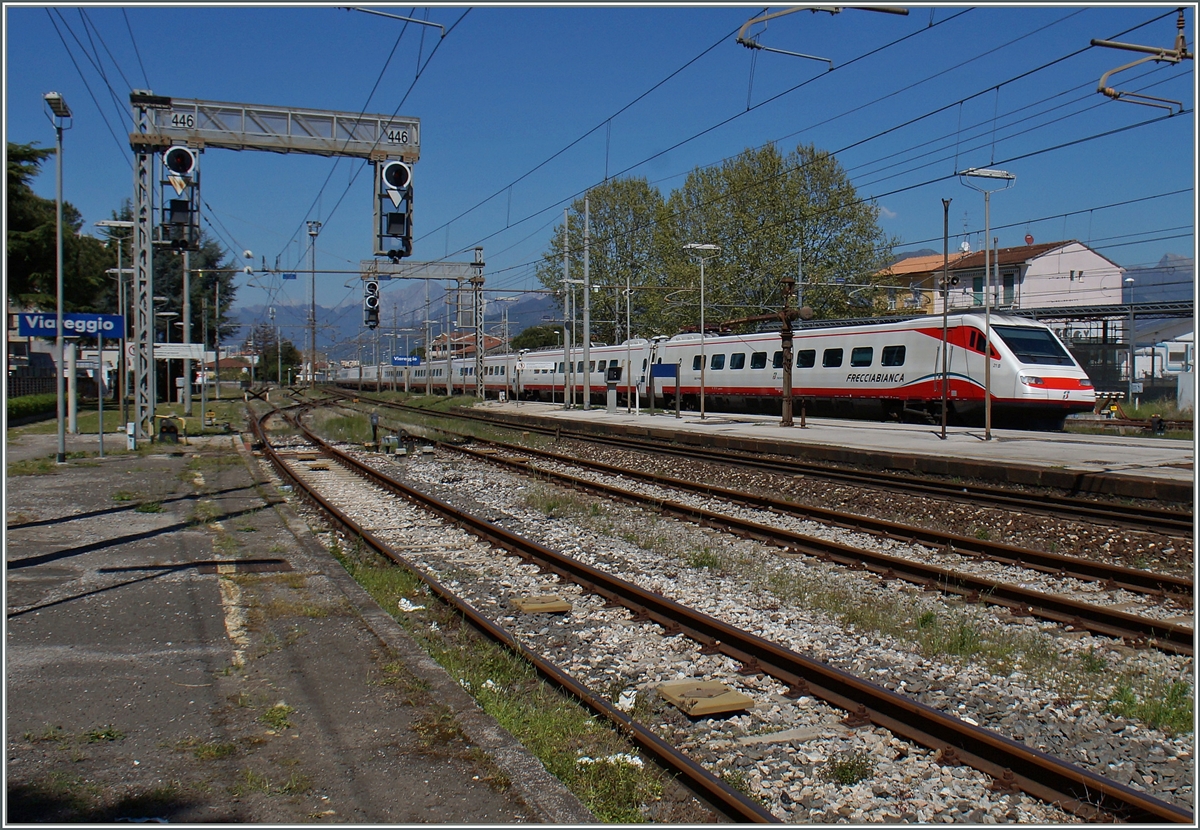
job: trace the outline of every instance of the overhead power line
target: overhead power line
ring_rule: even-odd
[[[1094,47],[1077,50],[1067,55],[1042,64],[1034,69],[1024,71],[1010,78],[964,97],[956,101],[939,107],[894,126],[885,129],[865,138],[851,143],[835,151],[831,151],[829,155],[834,156],[912,125],[939,113],[950,110],[972,99],[986,94],[990,91],[1026,78],[1038,72],[1043,71],[1070,57],[1074,57]],[[504,228],[487,235],[465,248],[461,248],[451,254],[454,255],[485,242],[526,221],[548,211],[579,198],[592,188],[590,186],[564,199],[560,199],[554,204],[534,212]],[[907,191],[953,177],[949,175],[927,180],[915,185],[901,188],[883,193],[879,193],[860,201],[864,201]],[[1122,132],[1125,128],[1114,130],[1074,142],[1068,142],[1046,150],[1038,151],[1029,154],[1014,156],[1011,160],[1029,157],[1054,149],[1059,149],[1088,140]],[[675,145],[627,168],[616,175],[621,175],[662,154],[694,139],[695,135]],[[1171,11],[1116,35],[1118,37],[1156,20],[1171,16],[1175,11]],[[749,189],[769,180],[769,178],[748,184],[738,192]],[[698,134],[710,131],[733,119],[729,118]],[[1162,119],[1152,119],[1133,126],[1139,126],[1155,122]],[[793,170],[788,168],[775,176],[787,175]],[[522,263],[512,267],[524,267],[530,263]],[[730,198],[731,194],[725,194],[722,199]],[[594,240],[598,245],[602,240]],[[827,77],[829,73],[825,73],[822,77]],[[781,224],[777,222],[771,225]]]

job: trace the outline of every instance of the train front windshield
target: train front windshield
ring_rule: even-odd
[[[994,325],[991,330],[1001,338],[1021,363],[1051,365],[1073,365],[1073,359],[1051,332],[1045,329],[1002,325]]]

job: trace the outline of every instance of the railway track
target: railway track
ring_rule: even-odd
[[[485,519],[469,516],[446,504],[423,495],[329,445],[305,430],[306,437],[325,453],[391,491],[423,505],[521,559],[632,610],[634,617],[658,623],[668,635],[681,632],[701,645],[701,649],[735,659],[746,673],[767,675],[786,685],[791,695],[811,695],[848,711],[848,725],[874,724],[939,753],[942,763],[964,763],[992,777],[997,788],[1014,788],[1065,807],[1090,820],[1113,816],[1133,821],[1191,822],[1191,813],[985,729],[966,723],[908,698],[811,659],[576,560],[508,532]],[[627,729],[657,757],[671,759],[671,753],[654,734],[573,681],[561,677],[564,686]],[[755,801],[747,814],[744,797],[729,798],[725,785],[712,780],[695,785],[707,797],[726,806],[738,820],[766,820]],[[374,538],[330,505],[327,509],[340,524],[375,548]],[[468,608],[463,611],[485,630],[511,644],[501,627]],[[282,474],[289,475],[285,465],[264,441],[264,448]],[[666,761],[684,776],[695,762]],[[454,603],[452,593],[432,579],[431,588]],[[556,677],[557,669],[529,654],[546,674]]]
[[[1017,616],[1031,615],[1079,630],[1123,640],[1138,647],[1149,646],[1184,655],[1194,654],[1194,628],[1071,598],[1066,589],[1052,591],[1023,588],[1020,575],[1003,579],[981,576],[870,549],[831,542],[778,527],[682,503],[664,496],[631,491],[626,482],[631,479],[676,491],[717,498],[743,506],[871,534],[912,546],[919,545],[997,563],[1016,569],[1030,569],[1062,579],[1102,582],[1105,591],[1123,590],[1159,598],[1164,604],[1187,608],[1193,606],[1193,581],[1187,578],[1122,567],[1098,561],[1037,551],[951,534],[936,532],[836,511],[807,507],[766,496],[570,457],[552,452],[457,434],[493,449],[480,451],[447,442],[438,445],[580,490],[589,490],[608,498],[649,504],[664,514],[772,544],[791,552],[870,571],[883,579],[899,579],[922,587],[1005,608]],[[526,463],[532,458],[595,471],[618,481],[612,485]]]
[[[1194,635],[1192,628],[1131,614],[1053,594],[858,547],[828,541],[732,515],[655,497],[650,506],[665,514],[780,547],[790,552],[869,571],[884,579],[900,579],[923,588],[953,594],[973,602],[982,602],[1006,608],[1017,616],[1032,615],[1080,630],[1117,638],[1139,647],[1151,646],[1182,655],[1193,655]],[[646,506],[646,497],[629,489],[542,468],[530,468],[521,456],[509,457],[447,444],[438,445],[484,460],[535,475],[575,489]],[[1190,604],[1190,581],[1172,577],[1133,571],[1141,591],[1163,595],[1165,582],[1173,586],[1173,596]],[[1067,564],[1118,587],[1114,574],[1127,578],[1130,570],[1084,560],[1059,562],[1058,570],[1045,569],[1056,575],[1067,575]],[[1022,558],[1039,559],[1038,553],[1003,546],[1005,555],[992,553],[991,559],[1024,568]],[[765,501],[743,493],[707,488],[707,494],[762,507]],[[896,533],[893,525],[888,536],[912,543],[915,533]],[[608,470],[609,475],[639,477],[618,468]],[[931,534],[935,545],[946,545],[945,540]],[[576,463],[567,458],[554,457],[561,463]],[[777,512],[784,513],[787,506],[780,503]]]
[[[518,427],[480,412],[457,408],[436,412],[437,416],[485,424],[495,427],[569,438],[580,441],[692,460],[725,464],[738,468],[792,476],[798,475],[841,484],[879,489],[908,496],[919,495],[978,506],[992,507],[1152,532],[1190,539],[1194,526],[1194,515],[1160,508],[1109,501],[1104,502],[1047,493],[1031,493],[977,484],[938,481],[914,476],[859,470],[837,469],[792,458],[769,458],[728,450],[684,446],[628,436],[608,437],[570,429],[561,425],[523,424]],[[326,391],[346,398],[355,397],[375,405],[428,417],[432,414],[422,408],[331,390]]]

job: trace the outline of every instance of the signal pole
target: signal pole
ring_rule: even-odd
[[[310,329],[310,388],[315,387],[316,339],[315,288],[315,251],[316,239],[322,226],[322,222],[311,220],[307,222],[308,233],[311,239],[310,249],[311,253],[311,302],[309,319]]]

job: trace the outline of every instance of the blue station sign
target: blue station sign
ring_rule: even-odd
[[[421,358],[418,356],[413,356],[393,355],[391,359],[393,366],[417,366],[421,365]]]
[[[125,329],[124,315],[75,313],[63,315],[63,333],[64,337],[100,336],[113,339],[121,338]],[[36,313],[19,313],[18,318],[18,336],[26,336],[57,337],[57,315],[53,313]]]

